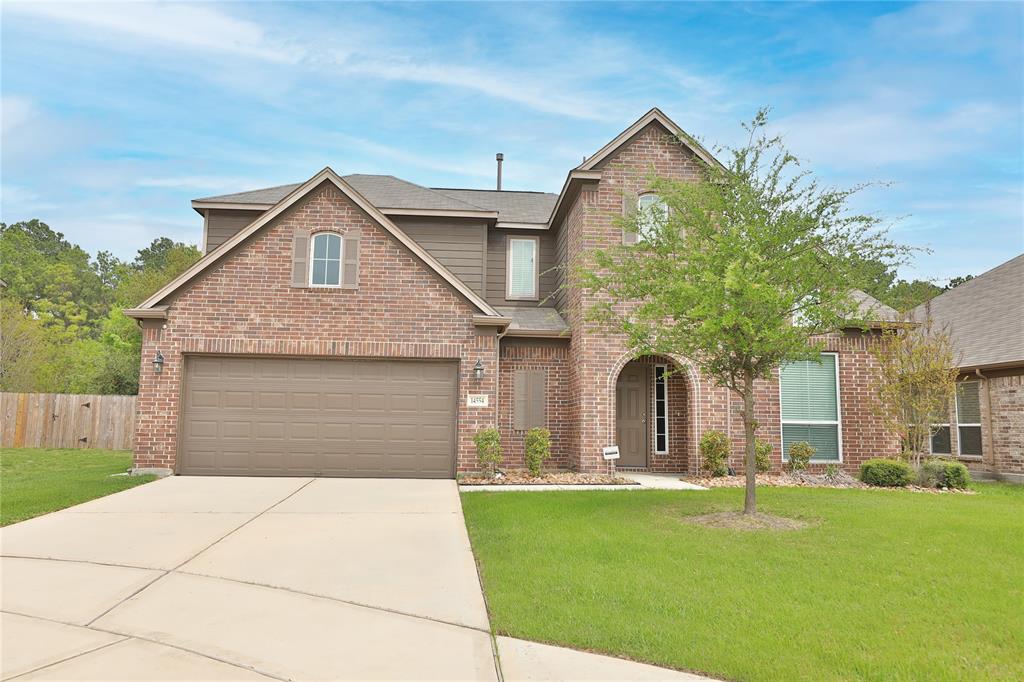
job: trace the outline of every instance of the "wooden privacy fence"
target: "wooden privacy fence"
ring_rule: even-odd
[[[0,393],[0,409],[3,413],[0,428],[0,447],[80,448],[131,449],[133,442],[136,396],[26,393]]]

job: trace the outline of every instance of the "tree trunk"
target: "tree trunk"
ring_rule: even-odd
[[[746,370],[744,378],[743,399],[743,419],[745,439],[745,472],[746,486],[744,508],[744,514],[756,514],[756,478],[754,396],[754,379],[752,371]]]

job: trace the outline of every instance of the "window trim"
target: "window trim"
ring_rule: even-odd
[[[984,454],[984,441],[982,424],[980,420],[981,404],[981,382],[977,380],[971,380],[960,381],[957,385],[976,384],[978,391],[979,415],[979,422],[975,423],[966,423],[960,422],[959,399],[959,390],[954,391],[954,406],[957,428],[957,441],[956,456],[958,459],[979,460],[983,459]],[[959,429],[964,426],[973,427],[978,427],[979,433],[982,436],[981,441],[982,454],[964,454],[962,451],[962,444],[963,440]]]
[[[540,253],[540,237],[535,235],[516,235],[506,234],[505,249],[505,263],[506,267],[505,276],[506,281],[505,294],[505,300],[512,301],[539,301]],[[516,240],[534,242],[534,261],[533,294],[528,296],[513,296],[511,292],[512,272],[512,252],[511,243]]]
[[[345,240],[342,234],[329,230],[322,230],[311,233],[309,237],[309,249],[308,272],[307,280],[309,288],[340,289],[344,281],[344,260]],[[334,235],[339,241],[338,274],[338,284],[317,284],[313,283],[314,262],[314,251],[316,238],[322,235]],[[327,261],[328,259],[319,259]]]
[[[785,420],[782,413],[782,395],[781,366],[779,367],[778,394],[780,413],[780,444],[782,451],[781,456],[783,462],[788,462],[788,457],[784,445],[784,428],[785,424],[798,425],[835,425],[837,429],[837,451],[838,459],[834,460],[830,459],[813,458],[809,461],[813,463],[833,464],[844,463],[842,417],[842,403],[841,394],[839,353],[835,351],[822,351],[819,355],[831,355],[835,357],[834,367],[835,375],[837,419],[833,421],[813,420]]]
[[[644,197],[653,196],[664,206],[665,217],[666,221],[669,217],[670,209],[662,196],[655,191],[651,190],[644,190],[637,193],[635,208],[636,213],[638,216],[642,208],[641,203]],[[641,232],[635,232],[636,237],[634,244],[646,243]]]
[[[669,453],[669,421],[668,380],[666,374],[668,370],[668,364],[655,364],[654,369],[654,443],[653,454],[663,455]],[[658,423],[659,419],[657,409],[659,400],[658,397],[658,382],[659,380],[658,373],[659,368],[662,371],[661,382],[663,389],[663,397],[661,401],[664,405],[664,441],[665,447],[662,449],[658,449]]]

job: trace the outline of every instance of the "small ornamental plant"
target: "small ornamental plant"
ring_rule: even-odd
[[[541,475],[543,463],[550,457],[550,431],[546,428],[536,427],[531,429],[526,433],[524,444],[526,466],[532,476],[537,477]]]
[[[715,429],[704,433],[700,440],[699,447],[704,471],[712,477],[721,477],[728,474],[728,459],[730,448],[730,443],[726,434]]]
[[[817,451],[810,443],[803,441],[793,442],[790,447],[789,454],[789,464],[791,472],[803,471],[807,469],[810,460]]]
[[[474,436],[474,440],[481,469],[486,476],[493,477],[497,469],[503,462],[501,447],[500,434],[496,428],[488,428],[480,431]]]
[[[914,479],[914,471],[907,462],[900,460],[879,458],[866,461],[860,466],[860,479],[868,485],[886,487],[903,487],[909,485]]]
[[[771,458],[771,454],[773,450],[772,444],[769,441],[755,440],[755,468],[758,473],[767,473],[772,469]]]

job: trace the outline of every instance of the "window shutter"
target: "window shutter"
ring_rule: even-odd
[[[343,259],[342,289],[358,289],[359,275],[359,257],[361,234],[358,229],[352,229],[344,236],[342,253]]]
[[[628,218],[637,212],[637,199],[635,196],[623,195],[623,217]],[[634,245],[638,243],[639,237],[637,233],[628,230],[624,228],[622,232],[623,245]]]
[[[296,227],[293,231],[292,258],[292,272],[291,287],[308,287],[309,279],[308,273],[309,263],[309,249],[310,232],[308,229]]]
[[[535,427],[544,427],[546,423],[546,374],[544,370],[532,370],[520,369],[514,371],[513,384],[513,430],[525,430]]]
[[[528,376],[529,372],[526,370],[519,369],[514,371],[513,392],[513,430],[523,430],[527,429],[528,417]]]
[[[546,427],[546,374],[543,370],[530,371],[529,393],[530,419],[528,428],[539,427]]]

